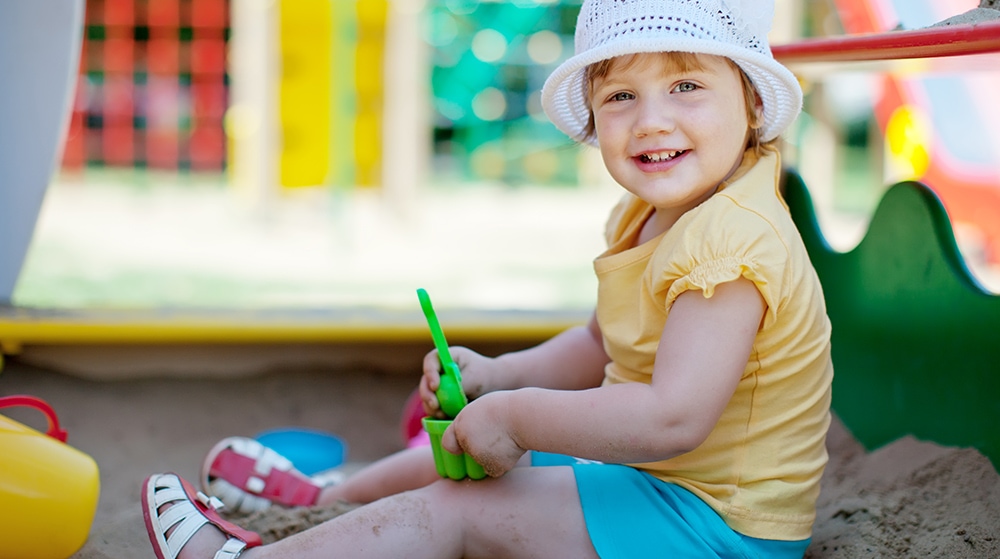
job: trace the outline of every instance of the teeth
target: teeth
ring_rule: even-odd
[[[680,150],[676,151],[672,151],[649,153],[642,154],[641,159],[647,162],[658,162],[672,159],[681,154],[684,150]]]

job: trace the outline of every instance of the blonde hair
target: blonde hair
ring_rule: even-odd
[[[739,72],[744,96],[744,103],[750,129],[746,149],[752,149],[757,156],[763,156],[764,148],[774,144],[776,140],[761,142],[763,118],[755,109],[761,98],[749,77],[738,65],[729,58],[725,58],[728,64]],[[626,69],[637,63],[639,58],[637,53],[603,60],[587,66],[584,71],[588,90],[588,103],[592,102],[594,84],[596,80],[606,77],[614,67]],[[697,54],[686,52],[663,52],[658,54],[662,55],[672,71],[684,72],[704,69]],[[587,141],[596,139],[596,125],[593,113],[590,109],[588,121],[583,131],[583,138]]]

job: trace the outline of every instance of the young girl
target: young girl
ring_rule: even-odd
[[[150,476],[143,490],[144,517],[158,558],[263,557],[413,558],[506,557],[636,558],[655,557],[802,557],[808,544],[824,465],[832,373],[829,325],[818,280],[778,190],[780,159],[771,144],[801,110],[801,92],[793,76],[771,57],[766,37],[774,5],[758,0],[585,0],[576,27],[576,54],[555,71],[543,89],[543,106],[554,123],[572,138],[597,145],[609,172],[627,192],[607,223],[608,249],[594,261],[599,287],[596,311],[589,324],[569,330],[536,347],[492,359],[455,347],[470,402],[443,436],[446,448],[471,454],[492,477],[477,482],[441,480],[379,500],[299,534],[263,547],[254,535],[219,519],[212,508],[218,504],[172,474]],[[420,390],[427,410],[437,412],[438,361],[433,353],[426,358]]]

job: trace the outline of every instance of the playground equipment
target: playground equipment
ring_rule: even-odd
[[[303,0],[294,2],[232,3],[231,75],[232,79],[231,105],[225,120],[230,141],[230,169],[234,185],[259,202],[275,194],[274,189],[319,186],[376,186],[382,181],[383,63],[390,0],[370,0],[354,2],[330,2],[326,0]]]
[[[226,140],[223,128],[223,116],[227,105],[226,54],[229,13],[226,0],[199,0],[183,10],[180,2],[137,3],[130,0],[110,0],[86,3],[86,27],[73,107],[62,160],[64,169],[77,172],[91,165],[169,170],[222,171],[225,162]]]
[[[3,124],[0,134],[0,305],[9,304],[33,232],[40,207],[58,158],[65,129],[80,48],[84,0],[13,0],[0,4],[0,74],[6,86],[0,89],[0,120]]]
[[[994,338],[1000,326],[1000,296],[986,292],[970,274],[957,247],[949,219],[938,197],[920,182],[897,183],[885,195],[862,242],[847,254],[832,250],[820,230],[806,185],[792,172],[785,182],[786,198],[822,282],[833,329],[833,358],[836,370],[833,407],[848,428],[870,450],[908,434],[947,445],[977,447],[1000,470],[1000,436],[996,430],[1000,417],[995,401],[1000,393],[1000,350]]]
[[[96,510],[99,494],[99,478],[98,467],[92,458],[66,444],[67,433],[60,428],[56,414],[45,401],[29,396],[10,396],[0,398],[0,407],[25,406],[36,408],[47,416],[49,427],[45,434],[0,415],[0,524],[0,559],[65,559],[77,551],[86,541]]]
[[[974,446],[1000,470],[1000,410],[995,403],[1000,390],[1000,349],[994,340],[1000,326],[1000,296],[986,291],[970,273],[956,243],[949,213],[935,184],[906,181],[888,189],[860,245],[845,254],[832,250],[820,230],[809,193],[803,181],[793,171],[785,177],[786,198],[822,282],[833,329],[833,357],[836,369],[833,408],[856,437],[868,448],[874,448],[908,434],[948,445]],[[774,48],[776,58],[791,65],[819,62],[887,61],[920,57],[943,57],[1000,52],[1000,21],[981,24],[810,40]],[[991,198],[981,198],[980,203],[1000,208]],[[1000,183],[992,184],[993,191],[1000,191]]]
[[[970,9],[976,6],[977,0],[946,2],[919,0],[896,2],[889,0],[835,0],[839,17],[850,39],[834,50],[827,49],[836,39],[812,43],[812,60],[870,60],[895,61],[895,66],[880,74],[874,85],[882,93],[877,97],[873,115],[886,140],[886,171],[888,183],[913,179],[929,185],[940,198],[954,223],[978,232],[985,261],[1000,266],[1000,138],[1000,114],[994,96],[1000,85],[997,50],[1000,45],[1000,25],[997,21],[951,26],[927,27],[948,19],[963,2]],[[964,64],[945,64],[941,57],[962,55]],[[905,32],[884,32],[901,27]],[[801,48],[796,56],[808,56]],[[899,60],[909,60],[911,64],[898,64]]]

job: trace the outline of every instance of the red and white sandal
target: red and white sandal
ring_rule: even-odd
[[[222,440],[211,449],[204,460],[201,472],[201,482],[203,491],[220,499],[229,510],[241,513],[250,513],[265,509],[274,503],[289,507],[315,505],[322,488],[337,482],[337,476],[310,477],[297,470],[291,461],[254,439],[243,437],[231,437]]]
[[[174,473],[152,475],[145,480],[141,497],[144,519],[150,541],[158,559],[174,559],[197,531],[207,523],[213,524],[227,536],[228,540],[215,555],[215,559],[235,559],[246,549],[262,545],[261,537],[254,532],[239,527],[221,518],[216,511],[223,506],[221,502],[195,490],[191,485]],[[160,508],[168,504],[172,505],[160,513]],[[165,534],[174,527],[170,535]]]

